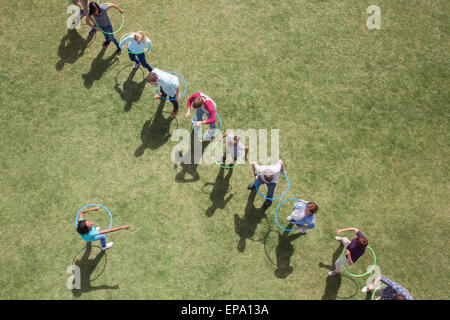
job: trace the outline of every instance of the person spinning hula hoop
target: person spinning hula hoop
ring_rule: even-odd
[[[150,72],[154,69],[146,61],[145,53],[146,51],[145,46],[148,45],[147,51],[150,51],[152,45],[152,41],[146,37],[143,31],[139,31],[129,35],[122,40],[119,45],[121,49],[125,43],[129,42],[128,49],[129,57],[131,61],[135,62],[133,69],[137,69],[141,64]]]
[[[268,198],[273,198],[274,193],[278,180],[278,176],[281,171],[286,172],[283,161],[280,159],[276,165],[260,165],[253,163],[252,167],[255,181],[251,182],[248,186],[248,190],[254,190],[257,186],[258,188],[263,184],[267,184],[268,191],[266,196],[266,199],[263,205],[263,208],[267,208],[271,205],[273,200],[267,199]]]
[[[190,113],[191,103],[196,111],[196,120],[194,125],[199,126],[205,124],[209,124],[210,128],[207,135],[208,137],[205,139],[210,139],[214,133],[216,126],[216,117],[217,107],[215,102],[209,97],[205,94],[201,92],[197,92],[190,97],[187,102],[187,111],[184,117],[189,117]],[[209,120],[203,120],[203,115],[206,114]]]
[[[99,5],[93,1],[89,5],[89,12],[86,17],[86,23],[93,29],[89,32],[92,33],[98,31],[102,31],[105,38],[105,42],[101,46],[108,46],[111,41],[116,45],[117,49],[116,54],[119,55],[121,54],[121,49],[117,40],[112,33],[113,33],[113,29],[108,15],[107,10],[112,7],[117,8],[121,14],[124,11],[116,5],[112,3]]]
[[[380,289],[380,296],[375,300],[414,300],[410,293],[403,287],[399,284],[389,279],[382,275],[379,275],[374,281],[371,285],[365,287],[360,291],[364,292],[373,292],[379,282],[383,283],[386,287]]]
[[[352,265],[363,255],[368,244],[368,240],[358,229],[354,228],[347,228],[345,229],[339,229],[335,232],[338,235],[343,232],[348,231],[354,231],[356,234],[358,236],[351,241],[345,237],[340,237],[336,236],[334,240],[341,241],[345,248],[345,255],[343,259],[344,264]],[[335,270],[329,272],[327,275],[332,276],[336,275],[340,273],[342,268],[341,257],[339,257],[335,263]]]
[[[234,135],[233,131],[228,133],[229,134],[224,134],[223,137],[219,138],[219,141],[226,137],[227,138],[226,143],[226,149],[222,159],[222,163],[225,164],[226,160],[227,154],[231,155],[233,158],[233,163],[229,164],[230,169],[233,165],[235,165],[237,160],[242,156],[242,152],[246,151],[245,152],[244,157],[245,155],[245,161],[249,160],[248,159],[248,154],[249,148],[243,144],[240,140],[238,136]]]
[[[301,199],[294,203],[294,208],[291,214],[287,219],[291,221],[290,223],[299,226],[295,229],[300,231],[300,233],[305,234],[307,229],[312,229],[316,227],[315,220],[315,215],[318,211],[318,206],[315,202],[310,202]]]
[[[113,246],[113,242],[106,242],[106,238],[105,234],[125,229],[129,229],[131,227],[127,225],[102,231],[100,231],[94,227],[92,222],[85,220],[83,214],[90,211],[96,211],[101,208],[97,206],[89,209],[85,209],[79,213],[78,223],[77,227],[77,231],[82,238],[87,242],[90,242],[100,240],[103,252]]]

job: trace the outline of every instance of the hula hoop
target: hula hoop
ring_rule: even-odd
[[[386,287],[386,286],[385,284],[381,284],[375,288],[371,296],[371,300],[373,300],[374,296],[376,291],[381,288]]]
[[[283,229],[284,230],[289,232],[297,230],[297,228],[293,229],[286,229],[281,226],[278,221],[277,216],[278,211],[283,204],[288,201],[293,200],[300,201],[300,199],[290,198],[291,199],[287,199],[280,203],[277,208],[275,214],[275,220],[279,228]]]
[[[184,96],[187,90],[187,84],[183,76],[177,73],[177,72],[170,71],[166,73],[173,74],[174,74],[182,78],[183,81],[185,85],[185,89],[183,93],[180,97],[180,99]],[[155,88],[156,92],[161,98],[166,100],[175,101],[176,99],[176,97],[172,99],[170,97],[168,98],[163,97],[159,92],[157,86],[157,84],[155,84]]]
[[[127,47],[127,51],[128,53],[137,55],[149,52],[150,50],[150,48],[148,48],[142,52],[138,53],[133,52],[128,49],[128,45]],[[124,38],[129,35],[134,33],[136,32],[131,32],[124,34],[120,39],[119,43],[121,43],[123,39]]]
[[[113,218],[111,212],[105,207],[101,205],[97,204],[88,204],[79,210],[76,216],[75,221],[75,226],[78,227],[78,218],[81,211],[88,207],[93,206],[98,206],[105,209],[108,213],[110,217],[110,224],[108,228],[109,229],[113,228],[112,227],[113,222]]]
[[[222,119],[218,113],[216,111],[216,116],[218,117],[220,121],[220,125],[219,128],[215,134],[211,136],[209,135],[203,135],[201,132],[200,134],[196,128],[195,122],[196,114],[194,116],[192,120],[192,125],[194,130],[197,134],[198,135],[203,138],[210,138],[215,137],[220,131],[221,133],[222,125]]]
[[[374,262],[371,268],[366,271],[365,273],[357,275],[353,274],[346,269],[343,259],[346,249],[345,247],[341,255],[341,262],[344,269],[350,276],[357,277],[362,277],[372,272],[372,271],[376,265],[376,256],[373,250],[370,246],[367,246],[367,247],[373,254],[374,258]]]
[[[240,157],[239,161],[238,161],[232,166],[223,166],[217,162],[217,161],[214,156],[216,146],[218,145],[219,141],[217,141],[212,148],[211,153],[212,160],[214,160],[214,162],[222,168],[227,169],[231,169],[238,165],[241,162],[245,155],[245,152],[242,152],[242,155]],[[228,137],[225,138],[228,139]],[[226,151],[225,152],[226,154]]]
[[[257,179],[254,183],[257,191],[259,195],[263,197],[264,199],[269,200],[278,200],[282,198],[288,193],[290,186],[288,178],[284,171],[281,171],[285,177],[287,182],[287,188],[285,192],[282,196],[274,198],[270,198],[263,196],[260,192],[258,188],[257,181],[259,180],[260,174],[258,174]]]
[[[124,16],[123,12],[121,13],[122,19],[122,23],[118,30],[115,31],[111,33],[103,31],[103,29],[98,26],[100,25],[98,25],[94,16],[94,14],[91,15],[91,16],[93,19],[96,25],[102,32],[106,34],[113,35],[121,30],[124,24]],[[106,4],[111,4],[109,3],[103,3]]]

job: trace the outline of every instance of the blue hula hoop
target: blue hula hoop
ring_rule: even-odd
[[[105,209],[108,213],[110,217],[110,224],[108,228],[109,229],[111,229],[113,224],[113,218],[111,212],[105,207],[101,205],[97,204],[88,204],[79,210],[76,216],[75,221],[75,226],[78,227],[78,218],[81,211],[88,207],[93,206],[98,206]]]
[[[282,227],[279,223],[277,218],[277,214],[280,208],[285,202],[293,200],[300,201],[300,199],[290,198],[289,198],[280,203],[277,208],[275,214],[275,220],[279,228],[283,229],[284,230],[289,232],[297,230],[297,228],[293,229],[286,229]]]
[[[259,195],[263,197],[264,199],[269,200],[278,200],[282,198],[288,193],[290,186],[288,178],[284,171],[281,171],[285,177],[287,182],[287,188],[285,192],[282,196],[274,198],[270,198],[266,197],[260,193],[259,189],[258,188],[257,181],[259,180],[260,174],[258,174],[257,178],[254,183],[257,191]]]
[[[183,81],[185,85],[185,89],[183,93],[180,97],[180,99],[186,94],[187,88],[187,83],[183,76],[175,72],[174,72],[171,71],[166,73],[173,74],[174,74],[182,78]],[[176,97],[172,99],[170,97],[168,98],[163,97],[159,92],[157,87],[159,86],[156,83],[155,85],[155,89],[157,93],[161,98],[166,100],[175,101],[176,99]]]
[[[200,134],[196,128],[195,123],[196,114],[195,114],[193,119],[192,120],[192,125],[194,130],[197,134],[198,135],[203,138],[210,138],[214,137],[219,133],[221,132],[222,126],[222,119],[218,113],[216,111],[216,116],[218,117],[220,121],[220,125],[219,128],[215,134],[211,136],[209,135],[203,135],[201,132]],[[200,121],[202,120],[197,120]]]

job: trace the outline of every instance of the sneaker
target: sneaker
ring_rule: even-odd
[[[247,190],[251,190],[255,189],[255,183],[253,182],[249,184],[247,188],[249,189]]]
[[[265,208],[267,208],[271,206],[272,204],[272,202],[265,201],[262,207]]]
[[[113,246],[113,242],[108,242],[110,243],[106,243],[108,244],[103,248],[102,247],[102,251],[105,251]]]
[[[140,64],[140,62],[139,64],[138,62],[134,64],[133,69],[135,69],[139,68]]]
[[[103,46],[108,46],[109,45],[111,41],[104,41],[102,45]]]
[[[122,51],[120,48],[118,48],[115,53],[117,56],[121,55]]]
[[[170,117],[175,117],[177,114],[179,109],[175,109],[171,112]]]
[[[290,215],[288,218],[287,216],[287,220],[291,221],[292,219]]]
[[[339,273],[333,270],[334,271],[330,271],[328,274],[328,276],[334,276],[338,274],[339,274]]]
[[[341,241],[342,239],[342,237],[336,236],[335,239],[337,241]]]
[[[366,286],[362,288],[361,291],[362,293],[366,293],[368,290],[368,286]]]

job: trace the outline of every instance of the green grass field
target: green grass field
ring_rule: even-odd
[[[126,53],[115,59],[113,43],[102,53],[103,36],[99,33],[86,48],[87,25],[76,31],[66,29],[68,1],[0,1],[1,80],[0,157],[0,299],[366,299],[360,291],[368,277],[326,276],[341,249],[333,237],[337,228],[357,227],[367,236],[383,275],[403,285],[417,299],[449,299],[449,88],[450,5],[448,1],[378,0],[332,0],[235,1],[227,0],[157,1],[117,0],[125,15],[125,25],[118,35],[144,29],[154,44],[147,60],[154,67],[183,74],[189,86],[176,121],[166,121],[172,108],[170,102],[160,109],[152,87],[143,85],[143,72],[137,70],[133,82],[124,85],[133,67]],[[291,184],[288,196],[318,202],[317,227],[305,236],[283,232],[274,221],[278,200],[264,213],[260,208],[264,200],[246,189],[253,176],[249,163],[235,168],[228,182],[217,166],[174,167],[169,157],[176,143],[169,136],[176,127],[190,130],[190,121],[184,118],[186,98],[199,90],[215,99],[226,129],[280,129],[280,158],[284,160]],[[131,225],[131,229],[108,236],[116,245],[100,257],[97,242],[89,253],[74,229],[74,219],[78,209],[93,202],[108,207],[114,216],[114,226]],[[77,259],[82,269],[82,290],[68,290],[66,269]],[[381,30],[367,30],[367,7],[374,4],[382,8]],[[368,253],[353,267],[361,273],[372,262]],[[100,211],[86,216],[107,221]],[[120,16],[112,12],[113,25],[120,22]],[[192,169],[200,178],[190,183]]]

